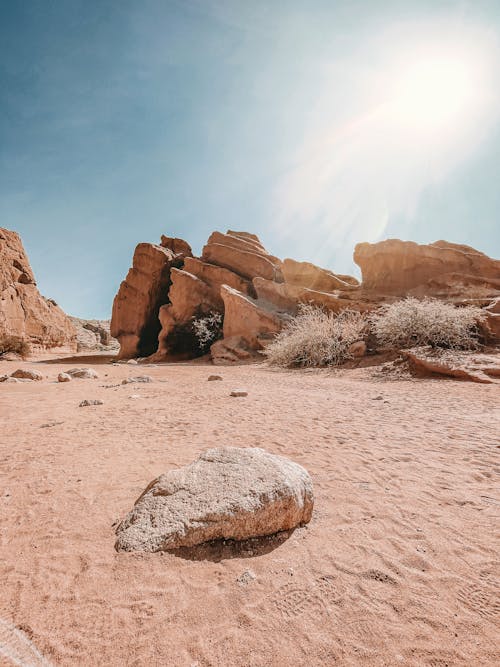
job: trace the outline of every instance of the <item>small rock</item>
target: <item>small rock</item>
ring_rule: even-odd
[[[18,369],[11,374],[12,378],[24,379],[36,381],[40,381],[43,380],[43,376],[39,371],[28,369]]]
[[[257,578],[255,574],[252,570],[246,570],[236,579],[237,583],[243,586],[246,586]]]
[[[10,376],[6,374],[2,374],[4,375],[0,375],[0,382],[4,382],[7,381],[7,380]]]
[[[367,347],[364,341],[360,340],[353,343],[348,347],[348,352],[352,357],[356,358],[360,358],[366,355]]]
[[[151,376],[143,375],[145,376],[140,376],[130,377],[123,380],[122,381],[123,385],[131,383],[149,383],[153,382],[153,378]]]
[[[136,394],[132,395],[131,396],[130,394],[129,399],[134,399],[132,400],[139,399],[142,397],[140,395]]]
[[[378,395],[378,396],[372,398],[372,400],[383,400],[383,396],[382,395]]]
[[[96,371],[91,368],[75,368],[69,369],[66,373],[73,378],[88,379],[97,379],[98,375]]]
[[[64,383],[62,382],[68,382],[72,380],[72,376],[67,373],[61,372],[63,373],[59,373],[58,378],[58,382]]]
[[[137,360],[135,359],[130,359],[125,363],[129,364],[134,365],[138,364]]]
[[[216,381],[223,380],[222,376],[218,375],[209,375],[208,377],[208,381]]]
[[[19,383],[22,381],[13,377],[7,376],[0,376],[0,382],[11,383]]]
[[[103,401],[98,399],[90,400],[86,399],[79,404],[79,407],[83,407],[97,405],[103,405]]]
[[[61,421],[50,421],[52,422],[48,422],[41,425],[40,428],[48,428],[63,424],[65,422]]]
[[[247,390],[237,389],[236,390],[232,390],[230,394],[231,397],[246,397],[248,394]]]

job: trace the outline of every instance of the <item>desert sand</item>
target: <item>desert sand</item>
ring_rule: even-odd
[[[217,368],[224,381],[206,382],[214,366],[198,363],[138,366],[98,364],[99,358],[78,365],[92,365],[101,377],[58,384],[56,374],[78,364],[1,362],[2,374],[20,367],[35,368],[46,376],[42,382],[0,383],[0,577],[0,643],[6,651],[26,653],[19,662],[0,656],[0,665],[212,666],[391,665],[499,665],[498,637],[500,608],[497,596],[500,569],[498,540],[500,416],[500,386],[445,380],[382,378],[375,369],[279,371],[258,365]],[[187,553],[116,553],[114,528],[150,481],[170,468],[190,463],[206,448],[220,445],[257,446],[299,462],[311,473],[316,491],[312,522],[289,535],[237,545],[225,544]],[[120,384],[125,377],[146,373],[155,379],[152,384]],[[101,399],[104,405],[79,408],[83,399]],[[235,399],[228,394],[233,388],[246,388],[248,396]]]

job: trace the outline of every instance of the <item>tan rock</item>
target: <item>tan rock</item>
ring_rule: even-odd
[[[230,396],[233,397],[244,397],[248,396],[248,392],[246,390],[242,389],[235,389],[230,392]]]
[[[11,374],[11,378],[39,381],[43,380],[43,375],[39,371],[31,369],[18,369]]]
[[[253,284],[259,300],[265,301],[274,306],[277,310],[295,314],[300,303],[311,304],[337,313],[347,309],[362,312],[369,312],[377,306],[373,301],[361,301],[355,298],[347,298],[345,294],[323,292],[287,283],[278,283],[260,278],[254,278]],[[353,295],[358,293],[353,291]]]
[[[241,540],[274,534],[310,522],[313,506],[313,489],[310,477],[306,470],[292,461],[257,448],[223,448],[206,450],[196,461],[185,467],[170,471],[151,482],[136,502],[134,507],[117,528],[117,540],[115,546],[116,550],[153,552],[193,546],[217,539]]]
[[[409,241],[391,239],[374,244],[362,243],[357,245],[354,252],[354,260],[361,267],[363,289],[374,291],[383,294],[424,296],[442,293],[448,296],[454,293],[463,295],[468,285],[476,290],[478,286],[483,286],[492,293],[500,289],[500,261],[492,259],[471,247],[440,241],[427,245],[422,245]]]
[[[210,351],[212,361],[214,365],[229,365],[238,363],[247,362],[260,358],[256,351],[251,349],[247,341],[242,336],[236,336],[232,337],[226,338],[217,341],[211,346]]]
[[[99,377],[97,373],[94,369],[90,368],[73,368],[66,371],[66,372],[71,378],[88,379],[96,379]]]
[[[356,341],[350,345],[347,351],[350,356],[354,358],[360,358],[365,356],[367,351],[367,344],[363,341]]]
[[[120,346],[118,341],[111,336],[110,331],[110,320],[88,320],[69,316],[77,335],[77,352],[90,351],[113,351],[118,350]]]
[[[149,243],[142,243],[137,246],[134,255],[133,264],[114,299],[111,323],[111,335],[120,341],[119,358],[126,358],[149,355],[156,351],[158,344],[158,335],[160,331],[160,325],[158,317],[160,307],[169,301],[168,293],[171,281],[170,274],[173,267],[182,268],[185,253],[190,252],[188,244],[171,243],[172,247],[182,250],[177,254],[171,248]]]
[[[38,291],[33,273],[19,235],[6,229],[0,228],[0,352],[19,351],[23,345],[25,351],[40,352],[49,351],[76,352],[76,333],[69,318],[57,305],[53,300],[45,299]]]
[[[480,383],[492,383],[496,382],[495,378],[500,378],[500,354],[484,354],[472,352],[451,351],[424,347],[401,351],[408,360],[411,368],[415,374],[422,376],[447,376]]]
[[[282,281],[281,264],[277,258],[259,249],[242,238],[230,234],[226,235],[214,232],[203,249],[201,260],[230,270],[246,279],[251,280],[255,277],[260,276],[271,280]]]
[[[352,290],[359,287],[359,283],[357,279],[353,277],[334,273],[326,269],[321,268],[309,262],[300,262],[288,258],[283,261],[282,270],[285,282],[294,285],[307,288],[321,292],[333,292],[337,290]]]
[[[283,326],[284,318],[279,312],[272,309],[267,302],[255,300],[227,286],[222,286],[221,291],[225,309],[223,328],[224,339],[228,338],[239,337],[243,338],[252,349],[262,349],[258,339],[263,334],[278,333]]]
[[[71,375],[63,372],[58,374],[58,382],[62,383],[66,382],[70,382],[72,379]]]

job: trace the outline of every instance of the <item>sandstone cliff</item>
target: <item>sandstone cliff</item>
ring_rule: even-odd
[[[40,352],[54,350],[72,352],[76,351],[76,333],[69,318],[53,300],[44,298],[38,291],[33,273],[19,235],[6,229],[0,228],[0,353],[23,348],[23,351]]]

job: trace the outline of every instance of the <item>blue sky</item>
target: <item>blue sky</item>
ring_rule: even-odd
[[[497,95],[500,88],[500,2],[496,0],[366,0],[180,1],[0,0],[0,225],[20,232],[43,294],[55,298],[68,313],[88,317],[106,317],[138,241],[157,241],[162,233],[188,239],[197,253],[212,230],[231,228],[256,232],[274,254],[310,260],[341,272],[353,271],[352,250],[357,241],[397,237],[427,242],[442,238],[475,246],[493,256],[500,257],[500,103]]]

